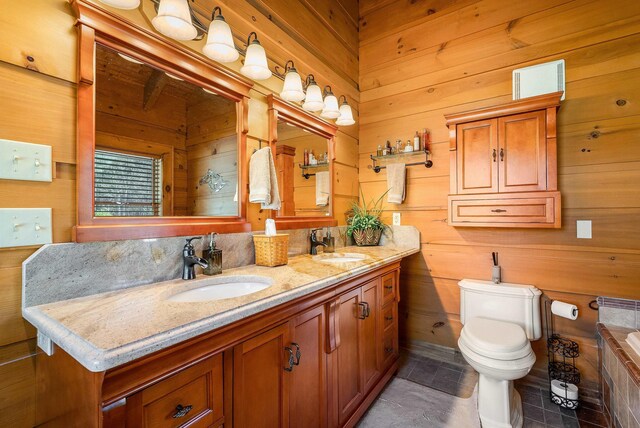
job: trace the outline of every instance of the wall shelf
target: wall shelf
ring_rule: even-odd
[[[368,165],[368,169],[373,169],[374,173],[379,173],[381,169],[385,169],[387,166],[382,166],[375,164],[381,160],[402,159],[411,158],[421,154],[425,156],[425,162],[417,162],[407,163],[406,166],[410,166],[423,165],[427,168],[431,168],[433,166],[433,162],[429,159],[431,153],[427,150],[419,150],[421,151],[405,152],[396,154],[379,156],[369,155],[372,161],[372,165]]]
[[[317,174],[315,173],[306,172],[304,171],[311,170],[316,170],[320,168],[326,167],[330,166],[329,165],[328,161],[324,163],[320,163],[316,165],[305,165],[299,164],[299,166],[302,171],[302,175],[305,179],[309,179],[311,176],[315,176]]]

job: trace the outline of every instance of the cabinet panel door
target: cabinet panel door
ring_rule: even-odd
[[[297,427],[319,428],[327,426],[327,404],[326,373],[327,355],[325,351],[325,333],[326,323],[324,305],[308,311],[292,320],[292,342],[298,345],[300,350],[300,360],[291,373],[290,408],[290,426]]]
[[[340,305],[338,313],[338,325],[340,340],[340,345],[337,350],[338,394],[338,412],[340,425],[344,424],[363,399],[364,393],[364,384],[361,367],[362,361],[360,354],[360,331],[359,324],[363,313],[360,300],[361,287],[344,294],[340,298]]]
[[[498,191],[497,145],[497,119],[491,119],[457,125],[456,131],[457,137],[457,194],[493,193]]]
[[[362,286],[362,301],[366,306],[366,317],[361,322],[360,344],[362,360],[362,367],[364,379],[364,389],[366,393],[373,386],[380,376],[381,370],[381,365],[379,349],[382,347],[382,333],[379,322],[381,306],[380,289],[380,280],[377,279]]]
[[[289,345],[289,324],[285,323],[262,334],[237,345],[234,349],[234,428],[276,428],[289,426],[288,399],[290,375],[284,368],[289,366],[288,360],[289,355],[284,348]]]
[[[543,190],[547,189],[546,175],[547,161],[545,127],[545,111],[535,111],[521,114],[503,117],[498,120],[499,153],[499,192],[517,192]]]

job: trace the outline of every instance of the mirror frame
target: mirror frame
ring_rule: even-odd
[[[291,229],[336,226],[338,221],[334,218],[333,207],[333,187],[335,152],[335,135],[337,131],[337,126],[322,119],[313,114],[270,93],[267,97],[269,120],[269,142],[272,153],[276,153],[276,145],[278,141],[278,121],[282,120],[326,139],[328,147],[330,181],[329,215],[312,217],[278,216],[276,211],[271,211],[271,218],[275,220],[278,229]]]
[[[77,140],[76,190],[77,212],[76,225],[73,229],[73,239],[77,242],[120,240],[192,235],[200,235],[212,232],[224,233],[248,231],[252,228],[247,220],[247,199],[248,167],[246,159],[246,138],[248,130],[248,112],[249,92],[253,86],[252,82],[195,54],[173,41],[163,38],[120,17],[86,0],[72,0],[72,6],[76,14],[78,31]],[[96,48],[97,43],[140,60],[153,67],[166,71],[198,86],[209,89],[222,96],[236,102],[236,126],[238,146],[238,215],[221,217],[190,216],[156,217],[94,217],[94,166],[96,102],[95,98]]]

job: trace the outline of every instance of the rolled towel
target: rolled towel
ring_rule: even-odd
[[[405,180],[406,168],[404,163],[387,164],[387,185],[389,190],[387,194],[387,200],[389,203],[400,204],[405,200]]]
[[[278,210],[281,206],[281,202],[278,189],[277,178],[275,167],[270,147],[266,147],[257,151],[251,156],[249,168],[249,181],[250,187],[249,202],[254,203],[260,203],[262,209],[273,209]]]
[[[329,171],[324,171],[320,172],[317,172],[315,177],[316,179],[316,206],[327,206],[329,201],[330,188],[329,175]]]

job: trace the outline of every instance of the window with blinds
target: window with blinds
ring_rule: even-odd
[[[94,177],[95,185],[95,216],[160,216],[162,212],[162,160],[157,158],[100,150],[95,150],[95,173]]]

